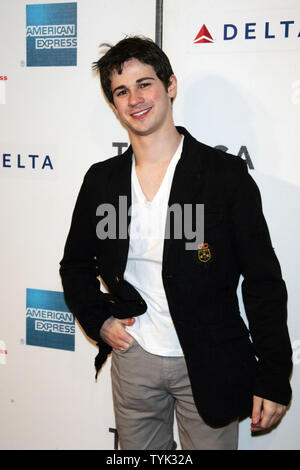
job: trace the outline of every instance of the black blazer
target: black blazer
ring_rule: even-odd
[[[239,157],[232,156],[198,142],[181,126],[177,130],[185,136],[182,154],[175,171],[168,204],[204,204],[205,211],[204,238],[205,248],[186,250],[185,243],[191,240],[174,238],[174,233],[164,242],[162,277],[170,312],[186,361],[196,406],[204,419],[211,425],[223,425],[238,416],[251,414],[253,394],[286,405],[291,397],[289,378],[292,366],[292,353],[287,326],[287,293],[262,210],[259,189],[248,172],[246,163]],[[96,214],[97,208],[102,202],[115,205],[118,220],[119,196],[127,196],[128,208],[131,204],[131,162],[132,150],[131,145],[124,154],[92,165],[85,176],[76,204],[60,270],[66,302],[89,337],[98,342],[100,351],[95,361],[97,372],[112,349],[98,335],[104,321],[112,315],[121,319],[143,314],[148,307],[134,288],[123,279],[128,254],[129,238],[121,238],[100,240],[96,234],[96,226],[100,219]],[[240,315],[236,290],[242,275],[242,295],[249,326],[249,331]],[[109,289],[109,295],[100,291],[99,276]]]

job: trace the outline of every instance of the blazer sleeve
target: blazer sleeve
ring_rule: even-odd
[[[287,325],[287,292],[285,283],[282,278],[281,269],[273,248],[268,229],[263,213],[260,192],[253,178],[249,175],[246,163],[242,161],[240,173],[235,180],[235,192],[232,204],[232,219],[234,243],[243,279],[241,288],[245,311],[249,324],[249,328],[257,361],[257,376],[253,391],[255,395],[285,405],[289,403],[291,396],[291,390],[289,379],[292,368],[292,352]]]
[[[92,194],[91,187],[91,180],[92,166],[85,176],[76,203],[73,213],[70,230],[66,241],[63,258],[60,263],[60,273],[62,281],[65,299],[67,304],[89,337],[96,341],[100,341],[100,329],[105,320],[111,315],[106,306],[105,298],[109,295],[101,292],[100,287],[99,275],[96,256],[96,228],[92,220],[91,207]]]

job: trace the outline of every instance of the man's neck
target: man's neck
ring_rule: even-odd
[[[149,164],[159,164],[168,163],[175,153],[181,139],[181,136],[174,125],[166,131],[162,132],[157,132],[147,136],[130,135],[130,141],[135,157],[136,165],[141,166]]]

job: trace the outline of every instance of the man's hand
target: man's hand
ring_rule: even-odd
[[[281,419],[285,412],[287,407],[285,406],[257,396],[253,396],[253,404],[252,417],[251,430],[252,432],[263,431],[268,429],[274,425]]]
[[[112,316],[104,322],[100,330],[100,335],[103,340],[113,348],[119,350],[123,350],[127,349],[133,340],[133,338],[125,329],[125,325],[132,326],[135,321],[135,318],[122,319],[118,319]]]

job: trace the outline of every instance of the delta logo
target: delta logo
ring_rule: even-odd
[[[0,143],[0,181],[2,177],[32,179],[40,179],[55,180],[58,175],[58,150],[57,146],[53,144],[48,145],[34,144],[30,145],[26,144],[8,142],[4,144]],[[0,90],[1,88],[1,81],[0,83]]]
[[[194,40],[194,44],[214,43],[216,39],[216,36],[224,41],[231,41],[237,39],[251,40],[260,39],[273,39],[300,38],[300,29],[295,24],[295,20],[281,20],[283,21],[273,22],[266,21],[260,22],[252,22],[236,25],[238,24],[229,23],[225,24],[220,27],[221,34],[215,35],[215,39],[205,24],[202,25]]]
[[[214,42],[212,37],[207,28],[205,24],[203,24],[199,32],[195,38],[194,41],[195,44],[204,43],[210,43]]]

